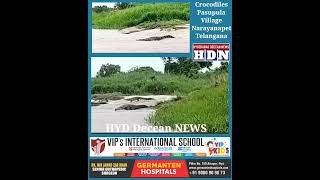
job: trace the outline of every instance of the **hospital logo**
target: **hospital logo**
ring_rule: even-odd
[[[100,155],[105,149],[105,139],[101,139],[97,138],[98,139],[91,139],[91,148],[93,151],[95,155]]]

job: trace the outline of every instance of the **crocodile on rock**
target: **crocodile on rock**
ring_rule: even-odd
[[[138,105],[127,104],[123,105],[119,107],[116,108],[115,111],[120,110],[134,110],[144,108],[149,108],[149,106],[145,105]]]
[[[143,39],[139,39],[136,41],[159,41],[166,38],[174,38],[174,37],[170,35],[167,35],[163,36],[151,37]]]
[[[155,100],[152,98],[138,97],[133,97],[131,98],[125,99],[131,102],[134,101],[147,100]]]

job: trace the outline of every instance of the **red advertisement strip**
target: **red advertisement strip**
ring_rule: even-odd
[[[193,44],[193,49],[196,50],[229,50],[229,44]]]
[[[131,175],[131,177],[189,177],[186,162],[185,160],[135,160],[135,161]]]

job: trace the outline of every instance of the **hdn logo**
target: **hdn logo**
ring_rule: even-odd
[[[229,48],[229,44],[193,44],[193,60],[196,61],[229,61],[230,53]]]

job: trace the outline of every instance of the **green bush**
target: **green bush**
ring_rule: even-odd
[[[224,133],[228,132],[228,92],[227,83],[225,82],[217,87],[209,87],[194,91],[187,95],[181,100],[162,104],[153,115],[149,117],[148,121],[158,126],[170,126],[174,127],[175,124],[206,124],[208,132],[213,133]]]
[[[93,7],[92,10],[93,12],[98,13],[104,12],[108,12],[112,11],[112,8],[110,8],[106,6],[95,6],[97,7]]]
[[[172,74],[155,72],[150,69],[146,68],[136,69],[126,73],[121,72],[105,77],[92,78],[92,93],[108,93],[119,92],[125,94],[174,94],[178,93],[183,94],[187,94],[193,91],[208,87],[214,87],[226,82],[228,79],[227,73],[223,73],[211,72],[199,74],[190,78],[184,75]]]
[[[119,29],[128,27],[142,25],[140,24],[158,23],[156,27],[161,26],[165,26],[168,22],[171,26],[175,25],[188,23],[190,16],[189,8],[190,4],[188,3],[143,3],[136,5],[120,10],[116,9],[111,11],[105,12],[97,13],[93,11],[92,16],[92,24],[93,28],[102,29]],[[152,27],[151,25],[146,27]]]

